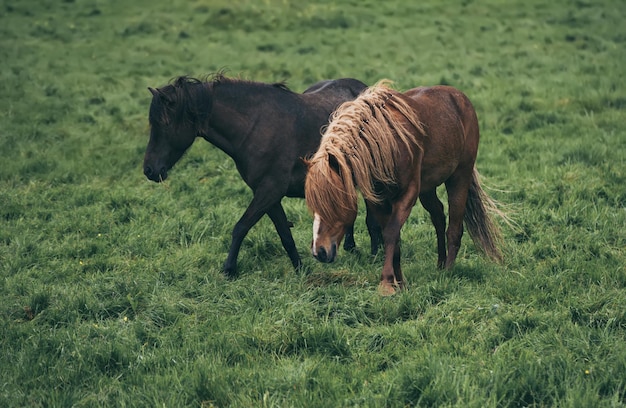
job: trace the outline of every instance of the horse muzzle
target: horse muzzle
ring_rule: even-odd
[[[166,180],[168,175],[167,173],[167,169],[166,167],[162,167],[157,171],[156,171],[150,166],[144,166],[144,175],[150,180],[156,182],[161,182]]]
[[[313,256],[319,261],[325,263],[332,263],[335,259],[337,252],[337,245],[334,243],[332,243],[329,250],[324,247],[317,248],[317,250],[314,249]]]

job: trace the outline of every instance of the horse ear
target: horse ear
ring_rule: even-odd
[[[158,97],[159,98],[166,104],[171,104],[172,102],[171,98],[167,95],[161,90],[157,88],[156,89],[149,87],[148,88],[148,89],[152,94],[154,97]]]
[[[330,154],[329,153],[328,160],[328,161],[330,168],[338,174],[340,175],[341,174],[339,162],[337,158],[334,155]]]

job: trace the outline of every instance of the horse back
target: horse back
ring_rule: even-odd
[[[464,126],[473,124],[473,122],[477,122],[477,118],[475,110],[469,98],[462,91],[450,86],[439,85],[428,87],[419,87],[408,90],[404,94],[418,103],[419,107],[419,114],[423,116],[430,116],[429,113],[436,112],[434,113],[444,114],[447,118],[456,117],[462,121]]]
[[[328,123],[330,115],[343,103],[354,100],[361,92],[367,88],[367,85],[358,80],[350,78],[343,78],[341,79],[320,81],[307,89],[300,95],[303,101],[310,107],[312,111],[321,113],[324,116],[322,126]]]
[[[451,139],[462,137],[465,144],[478,144],[479,133],[477,116],[474,108],[468,97],[461,91],[453,87],[441,86],[421,87],[408,90],[403,94],[410,99],[410,103],[419,119],[427,128],[428,135],[436,138],[438,143],[446,142],[438,138]],[[451,132],[453,134],[446,136],[441,133]]]
[[[346,101],[356,98],[361,92],[367,88],[366,84],[356,79],[350,78],[340,78],[342,79],[328,80],[324,80],[317,83],[306,89],[302,94],[309,94],[327,96],[329,95],[334,98],[337,98],[337,102],[341,100]]]
[[[300,159],[313,154],[319,146],[322,127],[328,124],[330,116],[342,103],[355,99],[368,86],[362,82],[348,77],[343,79],[327,80],[316,83],[297,96],[301,106],[295,109],[296,113],[289,124],[284,120],[281,121],[281,135],[288,128],[289,140],[285,140],[279,149],[285,150],[293,143],[293,152],[283,156],[285,161],[291,160],[292,168],[288,170],[290,177],[289,189],[285,195],[293,197],[302,197],[304,193],[303,189],[306,172],[306,167]]]

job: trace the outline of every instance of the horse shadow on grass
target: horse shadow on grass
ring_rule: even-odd
[[[370,254],[355,250],[349,253],[345,253],[339,261],[326,266],[315,263],[305,263],[301,271],[306,277],[307,286],[316,287],[339,285],[346,287],[367,287],[378,283],[378,278],[375,273],[376,269],[381,266],[384,260],[381,254],[373,257]],[[489,268],[466,261],[462,261],[455,264],[451,269],[441,269],[433,267],[418,267],[416,271],[410,271],[415,265],[405,264],[408,274],[408,283],[407,290],[415,290],[426,280],[443,278],[483,284],[489,275]],[[419,275],[420,279],[411,279],[412,275]]]
[[[449,269],[441,270],[441,273],[451,278],[455,278],[478,283],[483,283],[485,280],[485,269],[474,265],[470,265],[459,262]]]

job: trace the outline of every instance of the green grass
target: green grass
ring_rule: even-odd
[[[626,83],[623,78],[626,61],[626,9],[621,1],[328,1],[123,1],[68,0],[60,2],[0,0],[0,382],[0,407],[107,406],[326,407],[330,406],[617,407],[626,405]],[[367,256],[368,240],[361,212],[355,233],[360,252],[344,254],[332,265],[317,264],[309,254],[312,221],[302,200],[283,200],[308,274],[295,274],[270,221],[265,217],[246,237],[239,258],[239,278],[230,282],[221,275],[233,225],[252,197],[230,159],[211,145],[199,140],[172,171],[167,183],[159,185],[146,181],[140,169],[147,140],[148,86],[160,86],[179,74],[203,75],[226,68],[229,75],[266,82],[285,80],[296,92],[326,78],[356,77],[370,84],[387,77],[399,88],[444,83],[461,88],[475,103],[482,129],[478,166],[495,198],[507,205],[520,230],[504,229],[506,260],[498,266],[481,256],[466,236],[455,268],[437,271],[434,231],[426,213],[417,206],[403,230],[403,265],[409,289],[388,299],[375,292],[383,259]]]

